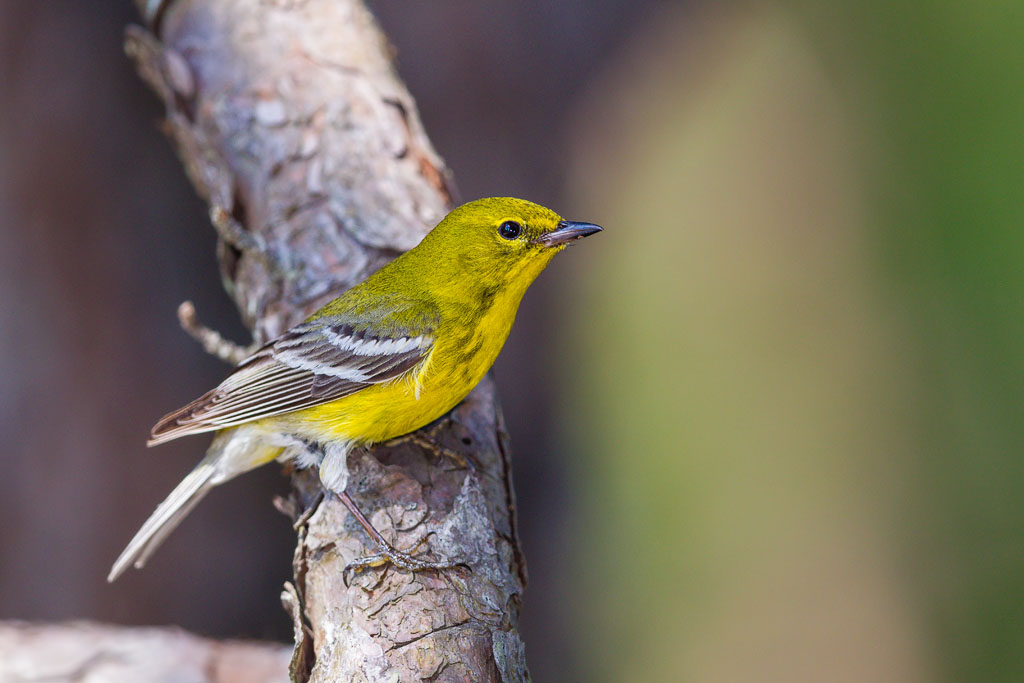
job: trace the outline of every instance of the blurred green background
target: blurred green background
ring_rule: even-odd
[[[1024,204],[1024,7],[1020,3],[868,2],[708,6],[695,12],[665,5],[589,90],[578,116],[572,201],[611,227],[580,259],[574,293],[581,305],[561,338],[581,351],[565,368],[561,417],[582,453],[572,464],[585,504],[575,519],[576,562],[565,587],[587,625],[578,642],[591,653],[584,668],[594,679],[738,681],[1024,680]]]
[[[1024,244],[1024,4],[932,1],[734,3],[608,0],[522,3],[371,2],[398,51],[398,65],[466,199],[499,193],[524,196],[607,230],[566,253],[530,292],[496,372],[513,441],[522,534],[531,574],[522,619],[530,666],[537,681],[1024,681]],[[160,111],[119,50],[121,30],[135,16],[126,0],[0,4],[0,424],[5,475],[0,481],[0,618],[93,618],[129,623],[176,623],[212,636],[291,637],[276,595],[289,573],[291,531],[267,500],[288,485],[271,467],[225,487],[197,510],[147,568],[109,587],[102,581],[110,562],[146,515],[198,457],[204,444],[180,441],[147,454],[142,443],[153,419],[210,387],[225,371],[175,328],[176,303],[194,298],[204,320],[242,341],[237,315],[218,286],[211,230],[166,141],[155,130]]]

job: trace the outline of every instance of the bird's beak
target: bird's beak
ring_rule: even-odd
[[[602,231],[601,227],[597,225],[589,223],[568,221],[560,221],[555,229],[545,234],[538,238],[538,243],[549,247],[560,246],[596,233]]]

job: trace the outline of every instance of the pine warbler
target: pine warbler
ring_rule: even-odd
[[[107,580],[113,581],[131,564],[140,569],[155,549],[211,488],[272,460],[293,461],[304,467],[317,466],[322,484],[340,498],[378,546],[380,552],[353,564],[370,567],[387,561],[409,570],[450,566],[423,561],[396,550],[372,527],[345,491],[348,478],[347,456],[354,446],[378,443],[410,433],[448,412],[470,392],[492,365],[506,339],[525,291],[555,254],[571,242],[602,230],[597,225],[565,221],[545,207],[511,197],[474,200],[450,212],[419,244],[242,361],[219,386],[159,421],[152,430],[150,446],[186,435],[217,431],[205,456],[148,519],[114,564]]]

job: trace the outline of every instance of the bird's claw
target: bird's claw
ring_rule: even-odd
[[[344,583],[348,588],[350,572],[357,573],[367,569],[379,567],[390,564],[410,572],[417,572],[431,570],[440,570],[458,567],[469,569],[468,565],[460,562],[442,561],[435,562],[419,559],[407,553],[398,550],[388,544],[379,544],[379,552],[352,561],[345,567],[343,577]],[[413,549],[419,548],[425,542],[426,536]]]

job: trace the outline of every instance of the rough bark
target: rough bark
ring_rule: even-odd
[[[218,250],[224,283],[258,342],[273,337],[413,244],[451,208],[447,171],[422,129],[414,102],[392,68],[388,44],[360,0],[172,0],[163,3],[137,0],[149,28],[129,28],[126,47],[143,77],[167,106],[167,129],[198,192],[215,208],[223,208],[246,228],[238,235],[222,229]],[[517,538],[507,439],[492,383],[487,379],[458,408],[421,432],[440,449],[423,448],[412,441],[351,456],[349,492],[374,524],[401,549],[418,548],[429,557],[457,559],[471,568],[413,574],[388,568],[366,571],[345,586],[342,572],[347,563],[375,549],[338,500],[323,493],[314,474],[295,472],[295,494],[279,505],[298,519],[294,585],[287,584],[283,599],[295,622],[296,645],[290,671],[295,681],[460,680],[529,680],[517,626],[525,569]],[[460,453],[465,463],[435,454],[442,448]]]

